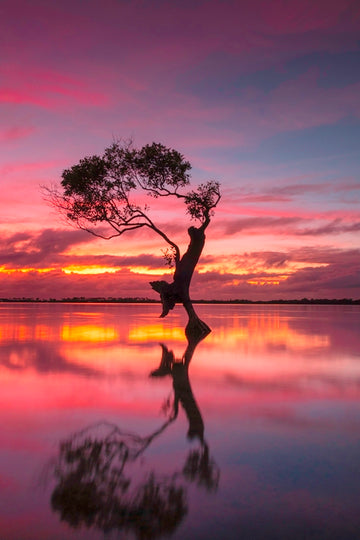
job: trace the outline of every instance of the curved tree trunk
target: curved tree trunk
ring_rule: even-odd
[[[150,282],[151,287],[160,294],[163,309],[160,316],[165,317],[171,309],[173,309],[176,303],[182,303],[188,315],[188,321],[185,332],[188,337],[198,337],[207,335],[212,330],[197,316],[191,300],[189,290],[192,276],[201,254],[205,241],[205,226],[197,228],[191,226],[188,230],[190,241],[187,250],[176,265],[173,282],[159,281]]]

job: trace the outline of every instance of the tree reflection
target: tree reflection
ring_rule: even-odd
[[[51,503],[53,510],[59,513],[61,518],[75,528],[83,526],[97,528],[106,533],[115,530],[131,531],[137,539],[149,539],[171,534],[176,529],[187,513],[187,491],[185,482],[191,482],[210,491],[217,489],[219,478],[219,469],[209,454],[209,448],[204,438],[204,423],[190,385],[188,370],[190,362],[196,347],[201,339],[188,339],[188,345],[181,360],[175,358],[174,353],[161,343],[162,353],[159,367],[151,373],[151,377],[171,376],[173,383],[173,398],[168,404],[167,419],[156,431],[145,437],[123,431],[116,425],[104,422],[90,426],[74,434],[60,444],[58,456],[52,466],[52,473],[57,483],[51,497]],[[138,482],[131,472],[131,466],[145,451],[154,439],[160,436],[169,425],[176,420],[179,410],[179,404],[183,407],[189,423],[188,438],[199,442],[199,448],[191,450],[181,471],[177,470],[171,475],[164,476],[152,471]]]
[[[210,458],[208,445],[204,438],[204,423],[198,406],[193,394],[188,373],[189,365],[199,340],[190,340],[182,359],[176,359],[173,352],[168,349],[164,344],[161,344],[162,350],[162,355],[159,367],[151,373],[151,377],[162,377],[170,375],[173,381],[173,391],[174,395],[172,404],[168,403],[169,416],[169,420],[175,420],[178,415],[179,407],[179,402],[184,409],[189,425],[187,435],[188,439],[197,439],[200,444],[200,448],[190,451],[182,472],[185,478],[189,481],[195,482],[200,486],[204,487],[209,491],[217,489],[219,480],[219,470],[215,462]]]

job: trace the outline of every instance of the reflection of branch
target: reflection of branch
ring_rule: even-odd
[[[152,539],[162,535],[172,533],[188,511],[185,502],[184,488],[175,486],[175,482],[171,480],[167,483],[159,481],[154,475],[150,475],[146,482],[139,487],[132,497],[125,500],[122,494],[114,493],[110,485],[107,491],[100,490],[95,483],[85,483],[69,477],[59,483],[53,492],[51,501],[53,509],[60,512],[62,520],[66,521],[75,528],[84,525],[88,527],[95,527],[107,533],[113,529],[119,529],[132,530],[138,539]]]
[[[117,426],[105,422],[88,427],[61,443],[58,459],[54,468],[54,475],[58,483],[52,494],[51,503],[54,510],[59,512],[62,520],[66,521],[73,527],[84,525],[88,527],[95,526],[105,532],[115,528],[119,529],[132,530],[139,539],[154,538],[162,534],[168,534],[174,530],[187,512],[185,491],[183,487],[177,485],[175,476],[159,480],[152,472],[142,484],[131,489],[131,479],[125,476],[125,467],[127,463],[135,461],[155,438],[167,427],[169,420],[159,429],[147,437],[140,437],[131,433],[122,432]]]
[[[183,474],[186,479],[191,482],[196,482],[199,487],[204,487],[208,491],[216,491],[218,487],[220,475],[220,471],[214,460],[210,458],[208,445],[204,443],[200,450],[194,450],[189,453],[183,469]]]

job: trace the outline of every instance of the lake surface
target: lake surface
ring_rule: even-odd
[[[179,306],[165,320],[159,319],[160,305],[74,304],[0,304],[0,540],[131,538],[220,539],[275,539],[360,539],[360,306],[225,305],[196,307],[213,332],[196,346],[184,338],[184,314]]]

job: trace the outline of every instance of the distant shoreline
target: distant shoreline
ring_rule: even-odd
[[[193,304],[211,304],[209,305],[224,304],[236,305],[241,304],[290,304],[313,305],[360,305],[360,299],[351,299],[347,298],[339,299],[331,299],[304,298],[300,299],[294,299],[254,300],[238,299],[222,300],[193,300]],[[135,303],[142,304],[160,304],[159,300],[138,297],[132,298],[103,298],[99,297],[93,298],[77,297],[57,299],[52,298],[46,299],[20,297],[22,298],[0,298],[0,303],[88,303],[131,304]]]

